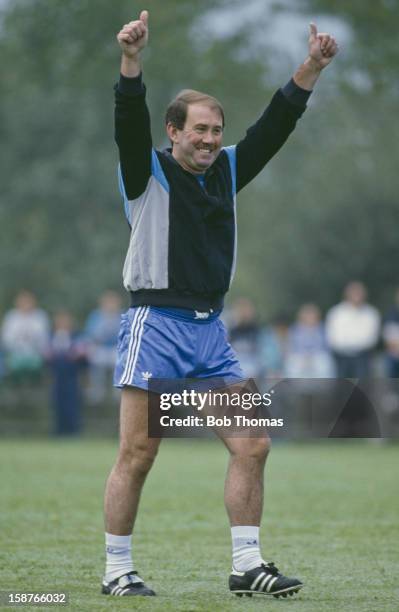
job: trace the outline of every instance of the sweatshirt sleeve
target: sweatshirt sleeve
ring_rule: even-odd
[[[297,122],[305,110],[310,92],[306,92],[290,81],[284,88],[277,91],[265,111],[255,124],[248,129],[245,137],[236,145],[237,192],[247,185],[264,167],[268,162],[278,151],[286,141],[288,137],[295,128]]]
[[[141,74],[136,78],[128,78],[121,75],[119,82],[115,87],[115,140],[119,149],[120,167],[124,191],[128,200],[132,200],[138,197],[144,192],[151,174],[151,164],[152,146],[150,118],[145,99],[146,91]]]

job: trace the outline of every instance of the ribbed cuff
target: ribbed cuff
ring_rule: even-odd
[[[142,72],[136,77],[127,77],[121,74],[120,75],[118,86],[118,89],[121,93],[132,96],[142,94],[145,90],[144,85],[142,79]]]
[[[298,86],[292,77],[289,82],[282,88],[282,92],[288,101],[293,104],[302,108],[306,107],[307,102],[312,92],[305,90]]]

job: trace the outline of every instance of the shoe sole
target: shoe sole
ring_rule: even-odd
[[[112,597],[119,597],[117,596],[126,597],[148,597],[155,596],[155,593],[151,594],[138,593],[130,594],[125,594],[115,593],[113,594],[109,593],[101,592],[102,595],[104,595]]]
[[[295,586],[284,589],[274,592],[255,591],[249,590],[231,590],[230,592],[235,595],[239,597],[245,595],[248,597],[252,597],[252,595],[263,595],[272,596],[276,598],[282,597],[285,598],[289,595],[292,596],[300,590],[304,585],[297,585]]]
[[[121,597],[119,596],[126,597],[147,597],[156,596],[156,592],[148,593],[144,593],[140,592],[129,594],[123,593],[123,589],[122,591],[115,592],[113,593],[103,587],[100,594],[112,597]]]

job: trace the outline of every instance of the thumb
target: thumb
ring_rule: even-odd
[[[317,35],[317,27],[315,23],[311,22],[309,25],[309,30],[310,34],[309,37],[312,41],[316,39]]]
[[[148,18],[149,14],[147,10],[142,10],[140,14],[140,20],[145,24],[143,25],[148,26]]]

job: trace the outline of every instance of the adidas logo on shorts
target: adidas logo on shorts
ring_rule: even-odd
[[[152,377],[152,373],[147,371],[143,372],[142,373],[142,379],[144,380],[148,380]]]
[[[210,314],[209,312],[202,312],[195,310],[195,319],[205,319],[209,318]]]

